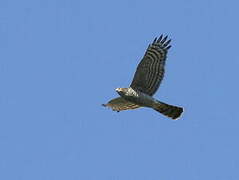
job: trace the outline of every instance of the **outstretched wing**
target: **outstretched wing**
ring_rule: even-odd
[[[121,97],[119,97],[111,100],[106,104],[101,104],[104,106],[112,108],[113,111],[119,111],[117,112],[124,110],[135,109],[140,107],[140,106],[130,102],[126,100]]]
[[[167,36],[163,38],[162,34],[158,39],[156,37],[153,42],[153,43],[149,45],[143,58],[139,64],[136,71],[132,82],[130,86],[131,87],[142,92],[152,96],[157,90],[159,87],[161,81],[162,81],[164,74],[164,69],[167,52],[170,47],[171,47],[169,44],[171,40],[165,41],[167,40]]]

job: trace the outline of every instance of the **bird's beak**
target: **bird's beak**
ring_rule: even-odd
[[[116,88],[115,91],[120,92],[121,91],[120,88]]]

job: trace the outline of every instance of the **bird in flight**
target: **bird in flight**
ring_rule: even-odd
[[[167,53],[171,47],[170,43],[171,39],[167,40],[168,36],[164,37],[162,34],[159,38],[155,38],[153,42],[149,45],[146,51],[144,56],[138,66],[131,84],[129,88],[115,88],[116,92],[121,96],[111,100],[107,104],[103,104],[103,106],[110,107],[113,111],[118,111],[134,109],[141,107],[146,107],[151,108],[173,119],[179,118],[183,111],[183,108],[167,104],[156,99],[152,97],[158,89],[161,82],[164,76],[164,70]]]

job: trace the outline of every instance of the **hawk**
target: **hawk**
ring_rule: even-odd
[[[145,53],[145,54],[140,63],[139,63],[132,82],[129,88],[115,88],[116,92],[120,95],[120,97],[110,100],[107,104],[103,104],[103,106],[110,107],[113,111],[118,111],[134,109],[141,107],[148,107],[153,109],[173,119],[177,119],[181,114],[183,112],[183,108],[167,104],[156,99],[152,97],[158,89],[161,82],[164,76],[164,70],[167,53],[171,46],[170,43],[171,39],[167,40],[168,36],[163,37],[163,34],[159,38],[155,38],[153,42],[149,45]]]

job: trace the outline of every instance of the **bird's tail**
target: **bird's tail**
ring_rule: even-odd
[[[179,118],[183,111],[183,108],[182,107],[172,106],[174,105],[169,105],[165,103],[159,101],[158,100],[156,104],[155,102],[153,109],[163,114],[164,115],[169,117],[175,120],[175,119]]]

